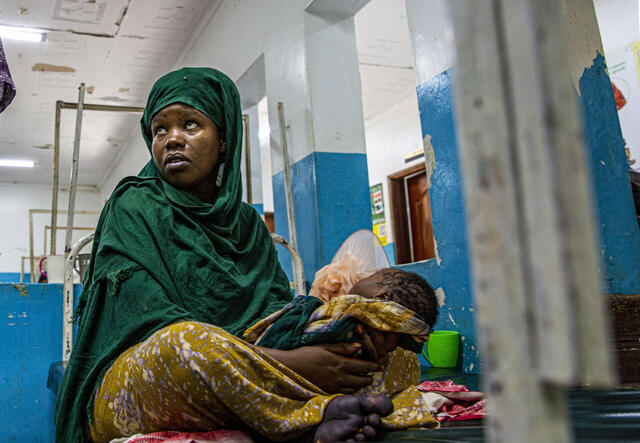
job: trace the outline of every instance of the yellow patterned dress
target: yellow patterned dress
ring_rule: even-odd
[[[336,395],[330,395],[264,353],[258,347],[236,337],[215,326],[186,320],[161,329],[144,341],[123,353],[107,371],[94,397],[93,420],[90,431],[94,441],[103,442],[122,436],[166,430],[210,431],[216,429],[250,429],[270,439],[283,440],[294,438],[306,433],[321,422],[325,408]],[[383,360],[384,371],[374,374],[374,382],[361,392],[369,394],[385,393],[391,397],[394,404],[394,412],[383,420],[383,426],[391,430],[417,427],[437,427],[438,423],[429,413],[415,385],[419,383],[419,363],[415,354],[399,348]]]

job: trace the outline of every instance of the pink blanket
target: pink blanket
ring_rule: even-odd
[[[249,443],[254,442],[248,435],[241,431],[229,430],[216,430],[218,431],[200,432],[164,431],[143,435],[139,434],[125,439],[120,439],[112,441],[112,443],[116,442],[137,443],[156,443],[160,442],[169,443]]]
[[[486,416],[486,400],[484,394],[478,391],[470,391],[463,385],[457,385],[451,380],[444,381],[426,381],[416,387],[423,392],[423,399],[429,406],[433,415],[439,422],[459,420],[466,420],[480,418]]]

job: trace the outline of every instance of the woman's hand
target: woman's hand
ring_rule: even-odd
[[[328,393],[338,393],[351,394],[364,387],[368,386],[372,381],[371,373],[383,370],[379,364],[351,357],[362,347],[359,343],[340,343],[338,344],[330,344],[307,346],[287,351],[265,348],[260,348],[266,353]]]

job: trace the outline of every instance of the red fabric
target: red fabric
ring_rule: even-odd
[[[208,443],[212,442],[219,443],[242,443],[254,441],[242,431],[228,430],[216,430],[218,431],[200,432],[164,431],[144,435],[130,438],[126,443],[155,443],[159,442],[172,443]]]
[[[421,391],[426,392],[432,392],[445,397],[447,401],[440,406],[435,417],[439,422],[450,421],[456,421],[481,418],[486,416],[486,400],[483,393],[478,391],[470,391],[463,385],[457,385],[450,379],[445,381],[426,381],[416,387]]]

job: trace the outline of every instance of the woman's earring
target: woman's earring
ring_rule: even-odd
[[[221,187],[223,178],[225,164],[223,160],[220,164],[216,181],[216,185],[217,187]]]

